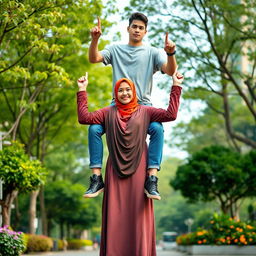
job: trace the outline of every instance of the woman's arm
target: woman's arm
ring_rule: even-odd
[[[80,124],[100,124],[104,123],[105,115],[109,108],[109,107],[104,108],[93,112],[88,112],[88,99],[86,89],[87,91],[88,81],[88,75],[86,71],[86,75],[78,79],[77,81],[79,89],[79,92],[77,92],[77,106],[78,120]]]
[[[183,75],[182,75],[178,72],[176,67],[176,69],[173,76],[172,75],[173,81],[173,83],[170,94],[169,106],[168,106],[167,110],[158,108],[150,107],[148,107],[148,111],[150,115],[150,119],[152,123],[154,121],[159,122],[167,122],[175,120],[177,116],[180,101],[180,97],[182,89],[181,85],[184,79]]]

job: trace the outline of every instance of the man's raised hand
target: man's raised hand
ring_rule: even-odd
[[[92,39],[99,39],[99,37],[100,37],[102,33],[101,28],[101,22],[99,17],[97,17],[98,22],[97,25],[98,26],[94,26],[96,27],[92,28],[90,32],[91,34]]]
[[[169,40],[168,36],[168,32],[166,32],[165,40],[165,44],[164,51],[165,49],[166,53],[172,54],[170,53],[174,53],[176,45],[175,44],[173,41]]]

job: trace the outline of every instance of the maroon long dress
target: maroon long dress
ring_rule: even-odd
[[[100,256],[156,256],[156,250],[154,212],[152,199],[148,199],[144,193],[144,184],[146,176],[147,164],[147,147],[146,143],[147,129],[149,123],[154,121],[161,122],[168,122],[176,119],[181,91],[181,87],[173,86],[170,95],[169,105],[167,110],[154,108],[149,106],[139,106],[138,110],[128,119],[122,119],[115,106],[107,107],[94,112],[88,113],[87,96],[86,92],[77,92],[78,115],[78,119],[81,124],[103,124],[105,127],[108,147],[110,155],[107,161],[105,176],[105,184],[102,213],[102,226]]]

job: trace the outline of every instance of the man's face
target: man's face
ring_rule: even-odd
[[[129,34],[129,37],[130,41],[137,42],[141,42],[143,38],[147,32],[144,21],[139,20],[133,20],[129,27],[128,26],[127,30]]]

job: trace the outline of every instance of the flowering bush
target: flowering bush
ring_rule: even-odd
[[[21,254],[25,248],[25,246],[23,240],[23,233],[21,232],[15,232],[8,228],[8,226],[7,226],[2,227],[4,228],[0,227],[0,255],[9,256],[17,256]]]
[[[226,215],[219,215],[215,214],[210,222],[211,226],[209,230],[198,229],[198,231],[183,235],[179,236],[177,239],[177,243],[181,245],[195,245],[195,244],[199,245],[204,244],[204,245],[208,244],[225,245],[256,245],[256,227],[252,226],[245,222],[241,222],[241,221],[235,218],[231,218]]]

